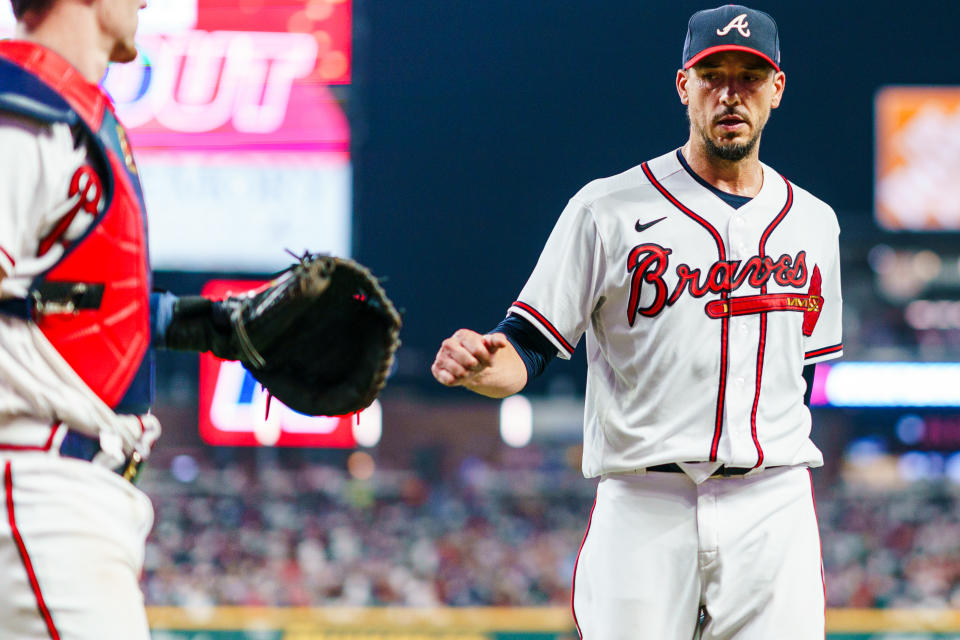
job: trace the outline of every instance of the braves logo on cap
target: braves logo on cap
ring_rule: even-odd
[[[739,15],[729,22],[724,28],[715,30],[718,36],[726,36],[734,27],[744,37],[750,37],[751,33],[749,29],[749,23],[747,20],[747,14],[745,13]]]
[[[780,71],[780,45],[776,24],[770,14],[741,5],[725,5],[717,8],[699,11],[690,17],[683,49],[682,68],[689,69],[707,56],[724,51],[741,51],[757,55],[771,65],[776,71]]]

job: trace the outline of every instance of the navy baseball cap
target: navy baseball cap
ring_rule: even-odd
[[[767,13],[740,5],[726,5],[717,8],[699,11],[691,16],[683,49],[682,69],[688,69],[705,57],[721,51],[744,51],[759,56],[780,72],[780,47],[777,25],[771,16]]]

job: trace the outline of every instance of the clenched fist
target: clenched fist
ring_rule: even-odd
[[[505,335],[499,333],[483,335],[468,329],[461,329],[442,342],[431,369],[433,375],[438,382],[450,387],[468,385],[493,364],[494,353],[510,345]]]

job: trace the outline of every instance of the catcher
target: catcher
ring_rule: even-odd
[[[219,357],[241,360],[272,394],[295,410],[311,414],[339,415],[365,408],[382,388],[397,347],[399,315],[370,272],[350,260],[306,254],[261,289],[216,300],[151,293],[144,206],[136,166],[108,96],[97,86],[109,61],[127,62],[135,59],[134,36],[143,0],[13,0],[19,39],[0,42],[0,471],[3,493],[0,514],[0,638],[149,639],[149,632],[138,581],[153,514],[149,499],[131,483],[161,431],[149,409],[152,397],[153,348],[211,351]]]

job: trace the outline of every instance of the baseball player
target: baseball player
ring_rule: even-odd
[[[152,368],[149,347],[151,337],[150,272],[147,259],[144,211],[136,170],[124,130],[116,120],[109,100],[97,85],[109,61],[127,62],[137,56],[133,41],[142,0],[12,0],[20,39],[0,42],[0,477],[0,638],[147,639],[149,635],[139,580],[145,539],[154,518],[149,499],[129,481],[159,435],[160,424],[149,412]]]
[[[442,343],[431,369],[438,382],[497,398],[516,393],[556,355],[568,359],[584,334],[588,359],[582,468],[586,477],[600,477],[594,506],[574,571],[572,606],[578,631],[584,640],[688,640],[698,633],[703,640],[823,639],[824,635],[824,589],[819,538],[809,468],[822,465],[822,455],[809,438],[811,417],[804,398],[810,391],[814,363],[842,355],[838,223],[832,209],[758,160],[762,130],[782,99],[785,83],[776,24],[768,14],[736,4],[695,13],[690,19],[675,87],[689,118],[689,138],[683,146],[615,176],[590,182],[569,201],[548,239],[534,271],[503,322],[486,336],[463,328]]]
[[[144,0],[11,0],[18,23],[18,39],[0,42],[0,559],[0,638],[66,638],[88,640],[146,640],[149,632],[138,580],[153,513],[149,499],[131,483],[160,433],[160,424],[149,411],[152,400],[152,347],[214,352],[219,357],[254,362],[269,391],[278,388],[287,396],[306,390],[301,404],[326,415],[328,406],[349,414],[368,405],[382,386],[397,344],[399,316],[368,271],[346,260],[304,255],[296,265],[257,291],[216,300],[151,293],[151,274],[147,253],[146,216],[137,170],[126,135],[107,96],[97,85],[109,63],[135,59],[134,37]],[[269,350],[278,332],[310,356],[306,341],[293,331],[307,310],[317,326],[325,315],[313,302],[324,296],[338,322],[353,329],[339,338],[348,346],[328,350],[319,368],[288,373]],[[264,330],[275,318],[278,329]]]

